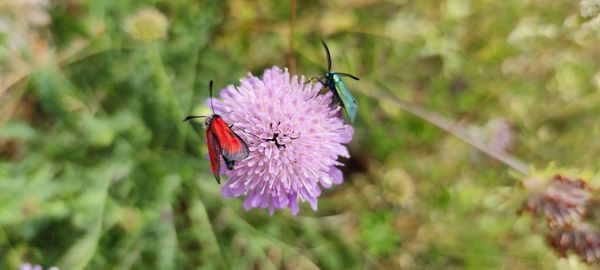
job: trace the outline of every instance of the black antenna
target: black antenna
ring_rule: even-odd
[[[322,43],[326,51],[328,64],[328,73],[329,71],[330,73],[332,64],[331,59],[330,52],[325,42],[322,39]]]
[[[190,115],[186,117],[182,122],[185,122],[191,119],[200,118],[204,118],[208,116],[198,116]]]
[[[213,80],[210,80],[209,86],[210,100],[211,108],[214,115],[215,112],[213,104]]]
[[[335,72],[335,74],[336,74],[349,77],[355,80],[359,80],[359,78],[351,74],[345,73]]]

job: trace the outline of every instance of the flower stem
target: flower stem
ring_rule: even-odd
[[[490,148],[480,141],[476,139],[464,128],[460,125],[441,115],[425,110],[422,106],[405,101],[393,96],[386,94],[381,91],[373,90],[361,90],[362,93],[373,98],[380,99],[385,99],[402,109],[434,125],[455,136],[470,145],[493,158],[496,159],[524,175],[528,173],[528,167],[525,163],[514,157],[504,152],[498,151]]]
[[[288,61],[288,65],[291,72],[291,74],[295,74],[296,67],[296,63],[294,53],[294,36],[296,20],[296,14],[297,4],[296,0],[290,0],[290,8],[291,18],[289,24],[289,42]]]
[[[149,61],[152,66],[160,97],[163,98],[172,122],[175,123],[179,123],[174,126],[174,130],[179,140],[172,140],[177,143],[181,142],[183,138],[181,137],[183,134],[182,125],[178,125],[183,117],[183,112],[177,99],[175,91],[173,88],[167,72],[164,66],[160,53],[160,51],[157,44],[150,44],[150,47],[148,51],[148,57]]]

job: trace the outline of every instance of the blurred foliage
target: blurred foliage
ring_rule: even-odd
[[[507,168],[424,121],[391,106],[385,101],[365,97],[355,82],[348,82],[360,106],[350,159],[346,161],[344,184],[322,194],[317,213],[304,205],[298,217],[283,211],[271,217],[264,210],[243,211],[241,199],[224,199],[209,172],[201,129],[180,123],[185,114],[209,110],[201,102],[208,96],[207,83],[212,78],[220,88],[250,72],[260,75],[265,67],[288,66],[299,74],[319,76],[326,64],[320,40],[325,39],[330,47],[335,70],[359,75],[363,87],[384,89],[471,127],[490,139],[489,120],[500,119],[511,124],[502,130],[515,138],[508,151],[535,166],[544,167],[550,163],[597,171],[600,146],[594,139],[600,137],[600,60],[599,29],[587,25],[576,1],[480,1],[458,0],[435,1],[371,0],[297,1],[294,47],[290,48],[291,9],[289,1],[193,0],[170,1],[32,0],[0,2],[0,269],[14,269],[24,261],[67,269],[494,269],[587,269],[573,257],[559,259],[538,235],[532,233],[529,219],[514,215],[524,198],[518,179]],[[128,35],[126,24],[138,11],[153,7],[167,17],[167,36],[146,44]],[[292,51],[296,62],[288,62]]]

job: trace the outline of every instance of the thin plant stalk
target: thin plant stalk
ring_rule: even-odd
[[[150,63],[154,71],[154,74],[158,89],[159,95],[162,99],[163,98],[172,119],[173,123],[179,123],[183,117],[183,113],[182,108],[176,96],[175,90],[173,88],[167,72],[164,65],[161,57],[159,48],[157,44],[150,44],[147,54]],[[181,145],[183,139],[182,135],[183,133],[183,125],[173,125],[174,132],[180,137],[176,140],[172,140]]]
[[[294,49],[294,37],[296,20],[296,16],[297,4],[296,0],[290,0],[290,9],[291,17],[289,23],[289,38],[288,61],[288,65],[290,70],[292,74],[295,74],[296,70],[296,62],[294,54],[295,54]]]

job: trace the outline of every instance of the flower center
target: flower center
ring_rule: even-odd
[[[279,138],[279,133],[274,133],[273,137],[269,139],[264,140],[267,141],[272,141],[276,145],[278,149],[284,148],[286,147],[285,143],[280,143]]]
[[[269,122],[270,132],[268,132],[273,134],[270,138],[263,138],[264,141],[269,142],[273,142],[275,146],[279,149],[286,148],[286,144],[288,144],[292,141],[298,138],[298,136],[293,136],[296,132],[292,130],[284,125],[282,125],[281,121],[277,121],[277,123],[271,122],[270,124]]]

